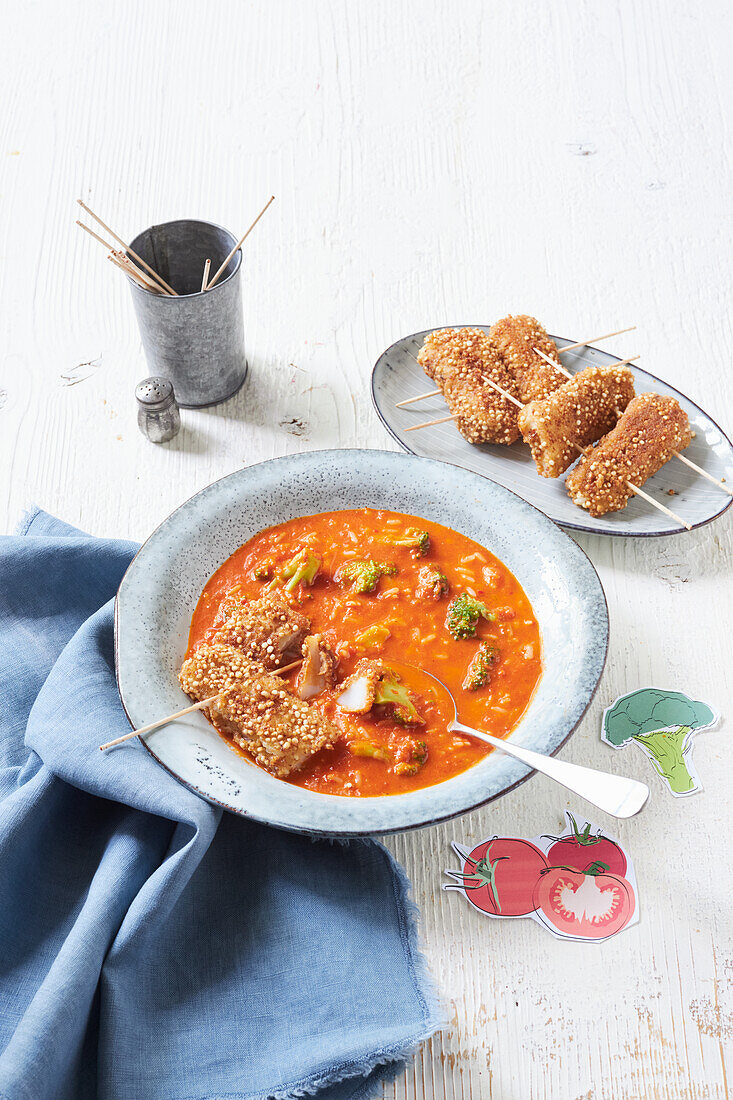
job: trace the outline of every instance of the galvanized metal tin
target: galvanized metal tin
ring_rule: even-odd
[[[203,407],[224,402],[239,390],[247,375],[240,279],[242,253],[237,252],[214,288],[204,292],[200,290],[205,261],[211,258],[211,273],[215,272],[238,240],[222,227],[207,222],[186,219],[154,225],[140,233],[130,246],[178,292],[178,297],[156,295],[128,279],[146,356],[151,373],[171,380],[178,403],[181,407]]]

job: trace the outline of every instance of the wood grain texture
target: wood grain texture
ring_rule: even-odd
[[[212,480],[243,465],[304,449],[343,446],[392,447],[369,405],[368,378],[376,355],[399,335],[443,323],[486,322],[510,310],[536,313],[552,331],[570,336],[637,323],[639,329],[612,342],[618,355],[642,354],[642,364],[698,400],[729,432],[733,423],[730,375],[731,171],[730,66],[733,18],[724,0],[500,2],[289,0],[52,3],[34,0],[14,9],[0,45],[0,470],[0,506],[6,531],[31,500],[96,534],[142,538],[175,506]],[[462,821],[389,841],[414,883],[427,954],[452,1009],[453,1027],[427,1044],[384,1094],[391,1099],[595,1100],[725,1098],[732,1073],[733,933],[730,910],[728,726],[700,736],[695,758],[706,789],[692,799],[672,801],[658,785],[644,814],[617,829],[634,854],[643,911],[639,925],[604,946],[556,942],[534,923],[481,920],[460,898],[438,892],[450,841],[500,833],[532,835],[557,828],[566,800],[542,776]],[[73,224],[80,195],[124,237],[157,220],[186,216],[210,218],[241,233],[271,192],[278,199],[246,244],[244,298],[250,382],[227,406],[184,414],[184,429],[172,444],[154,448],[136,432],[133,386],[147,371],[124,278]],[[598,741],[600,711],[620,692],[649,683],[675,687],[730,708],[731,514],[710,528],[657,542],[578,538],[602,575],[613,629],[608,666],[596,700],[563,756],[655,781],[642,754],[613,754]]]

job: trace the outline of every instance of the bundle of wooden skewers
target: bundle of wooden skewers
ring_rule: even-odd
[[[673,456],[733,497],[732,489],[680,453],[694,438],[686,413],[673,397],[650,393],[635,395],[633,377],[627,365],[640,357],[635,356],[608,367],[590,366],[574,375],[561,364],[560,354],[632,330],[624,329],[559,348],[533,316],[508,316],[492,325],[488,333],[481,329],[445,329],[428,334],[416,359],[438,388],[397,403],[401,408],[442,392],[451,414],[403,429],[410,432],[452,420],[467,442],[510,445],[521,437],[528,444],[540,476],[557,478],[580,459],[565,481],[571,500],[597,517],[622,509],[636,494],[689,530],[691,525],[640,487]]]
[[[84,223],[77,219],[76,224],[108,250],[108,260],[127,275],[130,279],[143,289],[157,295],[179,297],[174,288],[79,198],[78,204],[108,235],[114,243],[110,243]],[[265,212],[274,200],[272,195],[261,211],[218,268],[214,275],[210,278],[211,259],[205,261],[202,275],[201,292],[212,289],[218,282],[228,265]],[[115,249],[115,244],[121,247]]]

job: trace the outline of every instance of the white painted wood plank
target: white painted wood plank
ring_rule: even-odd
[[[554,332],[570,335],[635,323],[640,327],[612,345],[699,400],[727,429],[733,421],[730,375],[730,62],[733,19],[728,5],[586,0],[507,4],[317,0],[127,3],[37,1],[15,10],[0,44],[0,391],[0,523],[9,531],[30,499],[98,534],[141,538],[190,493],[239,466],[302,449],[351,445],[392,448],[371,409],[367,386],[372,361],[397,335],[446,322],[483,322],[511,310],[536,312]],[[389,841],[414,882],[428,955],[453,1010],[452,1030],[434,1039],[384,1094],[396,1098],[714,1098],[727,1096],[733,1007],[733,951],[725,828],[729,826],[727,728],[701,735],[696,753],[704,794],[673,803],[659,787],[643,816],[617,830],[635,857],[643,907],[641,924],[606,946],[559,944],[532,923],[484,921],[459,898],[438,893],[450,838],[546,831],[559,825],[565,800],[541,777],[465,820]],[[251,379],[240,395],[219,409],[184,413],[184,430],[172,444],[155,449],[137,434],[132,386],[147,373],[125,282],[73,225],[78,194],[129,236],[153,221],[191,214],[243,228],[271,191],[278,200],[247,243],[244,300]],[[732,524],[726,519],[686,537],[632,542],[579,538],[602,576],[613,622],[609,663],[596,701],[563,754],[568,759],[649,777],[644,759],[604,749],[597,738],[601,709],[618,693],[648,681],[677,686],[729,708]],[[100,366],[72,387],[59,384],[62,374],[99,356]]]

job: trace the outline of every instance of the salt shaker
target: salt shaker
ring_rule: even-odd
[[[178,433],[181,425],[180,413],[171,381],[160,377],[149,377],[138,383],[135,390],[135,394],[138,404],[137,420],[141,432],[150,441],[157,444],[169,441]]]

